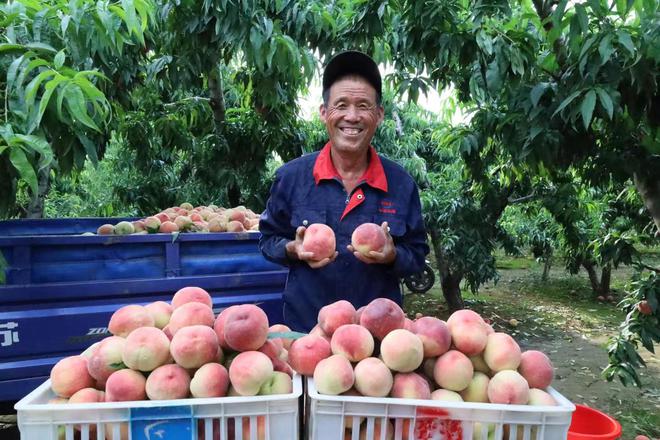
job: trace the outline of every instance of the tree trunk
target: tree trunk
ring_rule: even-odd
[[[633,176],[635,185],[657,228],[656,235],[660,235],[660,175],[657,174],[652,177],[642,177],[635,173]]]
[[[213,111],[213,116],[215,124],[215,130],[217,135],[222,136],[224,132],[225,114],[226,109],[225,106],[223,85],[222,81],[222,77],[219,66],[215,66],[208,76],[208,84],[210,95],[210,105]]]
[[[606,296],[610,295],[611,270],[611,266],[612,265],[608,264],[602,268],[601,279],[601,295]]]
[[[610,294],[611,269],[611,265],[608,264],[602,268],[600,280],[599,279],[595,264],[591,262],[583,262],[582,264],[588,274],[592,288],[593,293],[597,296],[601,296],[605,297]]]
[[[43,218],[45,197],[47,196],[50,188],[50,174],[51,166],[49,165],[39,171],[37,175],[38,181],[38,189],[37,194],[33,195],[32,199],[31,199],[26,211],[26,218],[37,219]]]
[[[588,274],[592,289],[595,295],[600,295],[600,289],[601,291],[600,282],[598,278],[598,275],[595,269],[595,265],[591,262],[583,262],[582,265],[584,267]]]
[[[452,274],[447,261],[442,251],[442,247],[437,233],[433,228],[429,228],[432,243],[440,276],[441,286],[442,292],[449,308],[452,313],[457,310],[464,309],[464,303],[460,289],[460,283],[462,279],[462,274]]]
[[[549,254],[544,255],[544,267],[542,277],[542,281],[545,281],[544,282],[548,280],[549,274],[551,268],[552,262],[552,252],[547,253]]]

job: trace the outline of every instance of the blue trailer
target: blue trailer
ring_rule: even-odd
[[[126,235],[81,235],[95,231],[101,224],[133,219],[88,218],[84,219],[13,220],[0,222],[0,251],[7,263],[5,284],[0,284],[0,401],[18,400],[46,380],[54,363],[63,357],[79,353],[93,343],[109,335],[107,325],[113,312],[125,304],[145,304],[158,300],[169,301],[177,290],[186,286],[200,286],[212,295],[215,314],[232,304],[253,303],[263,308],[272,324],[282,322],[282,298],[287,272],[281,267],[265,260],[258,249],[259,232]]]

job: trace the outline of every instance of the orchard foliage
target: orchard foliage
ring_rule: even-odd
[[[387,76],[386,119],[373,144],[408,168],[420,186],[425,216],[440,272],[443,293],[451,308],[462,308],[462,284],[474,291],[497,276],[494,253],[497,246],[513,252],[522,245],[531,245],[547,262],[553,247],[568,255],[569,270],[586,269],[602,290],[609,270],[620,263],[646,269],[636,245],[658,243],[652,236],[660,227],[660,117],[657,80],[660,57],[660,19],[657,2],[645,0],[540,0],[506,1],[456,0],[424,2],[409,0],[369,1],[271,0],[235,1],[126,0],[106,2],[87,0],[13,0],[0,7],[0,137],[0,217],[36,215],[53,178],[57,191],[74,186],[111,146],[114,172],[101,169],[111,180],[114,203],[97,197],[97,212],[112,212],[112,203],[139,214],[176,204],[184,194],[191,203],[262,206],[274,167],[324,143],[319,123],[301,121],[297,98],[304,93],[321,64],[342,48],[361,48],[393,71]],[[428,90],[455,89],[450,112],[459,109],[467,118],[455,124],[450,116],[425,113],[403,103],[405,97],[412,103]],[[519,210],[531,219],[525,241],[517,242],[506,212]],[[634,336],[624,338],[629,348],[641,334],[640,316],[632,314],[625,328]],[[625,369],[627,350],[614,350],[610,377]],[[14,200],[31,200],[27,209]]]

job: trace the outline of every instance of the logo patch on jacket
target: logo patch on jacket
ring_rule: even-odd
[[[381,213],[392,214],[396,214],[397,210],[394,207],[393,202],[386,200],[381,200],[380,203],[378,210]]]

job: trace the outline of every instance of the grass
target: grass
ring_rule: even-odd
[[[497,254],[497,265],[500,281],[483,286],[476,295],[466,291],[462,292],[466,307],[476,311],[489,321],[496,331],[503,331],[512,335],[522,346],[526,344],[533,346],[540,341],[561,339],[567,348],[573,345],[576,334],[596,347],[602,359],[609,337],[616,334],[620,324],[625,318],[625,313],[617,307],[617,303],[622,299],[633,272],[633,268],[623,267],[613,270],[611,279],[612,297],[610,301],[600,302],[595,298],[585,271],[572,276],[566,272],[561,261],[555,261],[547,281],[540,279],[544,267],[529,256],[517,257]],[[651,386],[645,390],[626,389],[617,383],[607,384],[600,376],[600,371],[596,367],[590,380],[597,384],[587,390],[585,394],[594,393],[596,407],[602,404],[622,425],[625,439],[634,437],[633,433],[643,433],[652,438],[660,438],[660,386],[657,378],[647,378]],[[447,319],[449,313],[437,281],[435,286],[426,295],[406,294],[403,306],[411,317],[418,313]],[[646,265],[660,267],[660,248],[643,248],[641,252]],[[575,363],[576,377],[587,361],[577,357],[569,361]],[[651,355],[641,348],[645,356]]]

